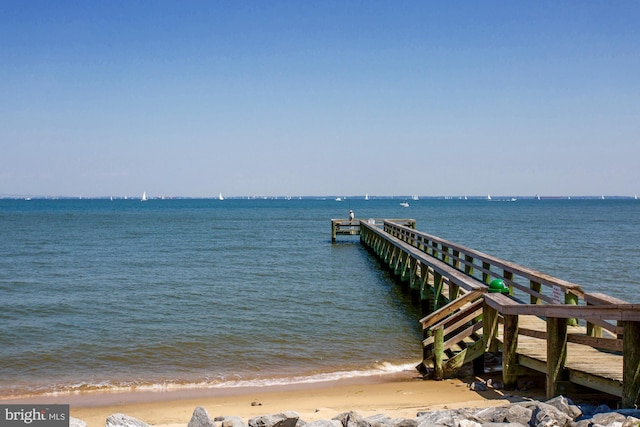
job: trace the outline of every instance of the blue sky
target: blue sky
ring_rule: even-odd
[[[0,196],[45,195],[83,196],[150,195],[208,197],[224,195],[516,195],[635,195],[640,191],[640,1],[107,1],[1,1],[0,12]]]

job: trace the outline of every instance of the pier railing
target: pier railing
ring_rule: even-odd
[[[450,266],[471,276],[488,285],[493,279],[502,279],[505,285],[508,286],[510,295],[533,304],[571,304],[576,305],[580,303],[586,304],[583,289],[578,285],[549,275],[484,253],[440,238],[435,236],[408,228],[401,224],[389,220],[384,222],[384,230],[393,236],[444,262]],[[600,324],[601,328],[608,326]]]

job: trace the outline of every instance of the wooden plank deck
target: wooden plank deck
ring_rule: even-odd
[[[622,396],[623,374],[623,358],[621,353],[600,350],[587,345],[567,342],[567,355],[564,367],[568,374],[568,380],[574,383],[585,386],[620,397]],[[545,337],[538,338],[519,334],[518,339],[517,351],[519,364],[542,373],[546,373],[547,357],[547,342]],[[530,315],[526,316],[520,315],[518,321],[518,328],[538,331],[542,334],[546,333],[546,322],[541,318]],[[586,335],[586,327],[581,326],[567,326],[567,334]],[[500,331],[498,339],[502,342],[502,331]]]

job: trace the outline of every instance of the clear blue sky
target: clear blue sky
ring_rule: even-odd
[[[62,195],[73,196],[150,195],[210,197],[219,195],[407,195],[634,195],[640,192],[640,1],[197,1],[36,1],[4,0],[0,4],[0,195]]]

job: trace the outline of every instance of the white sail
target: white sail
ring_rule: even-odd
[[[143,202],[148,200],[146,194],[146,192],[143,192],[141,199],[142,202],[143,200]]]
[[[220,191],[218,198],[220,200],[224,200],[224,198],[221,192]]]

